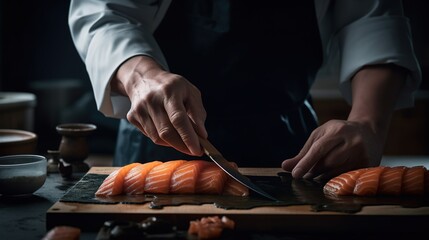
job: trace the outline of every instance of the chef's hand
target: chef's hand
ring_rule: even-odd
[[[331,120],[314,130],[298,155],[293,158],[284,161],[282,165],[283,170],[292,171],[293,177],[298,178],[331,178],[349,170],[371,166],[375,166],[379,165],[383,149],[382,138],[367,124],[362,122],[338,120]]]
[[[116,76],[111,83],[112,90],[129,97],[131,103],[131,107],[127,115],[128,121],[134,125],[155,143],[159,145],[168,146],[172,147],[186,154],[200,156],[203,154],[199,141],[198,135],[207,139],[207,134],[204,124],[206,117],[206,113],[202,101],[200,91],[182,76],[166,71],[150,57],[142,56],[136,56],[123,63],[118,70]]]
[[[328,179],[343,173],[354,169],[379,165],[380,163],[392,113],[398,96],[408,74],[407,70],[392,64],[383,64],[381,65],[371,65],[363,67],[352,79],[352,107],[349,115],[347,121],[337,120],[331,120],[314,130],[298,155],[293,158],[283,161],[282,168],[287,171],[292,171],[292,176],[296,178],[323,178]]]

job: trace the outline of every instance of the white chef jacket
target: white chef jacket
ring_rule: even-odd
[[[411,107],[414,102],[414,94],[421,81],[421,71],[413,49],[409,20],[403,14],[402,4],[400,0],[315,0],[315,7],[323,51],[323,63],[316,75],[315,81],[322,81],[326,79],[338,79],[340,90],[346,100],[351,104],[351,78],[363,65],[374,64],[392,63],[410,69],[410,74],[398,97],[395,108]],[[69,24],[73,40],[78,51],[86,66],[92,85],[98,109],[106,116],[118,118],[125,118],[131,104],[129,99],[112,91],[109,83],[119,66],[128,59],[137,55],[146,55],[151,57],[168,71],[168,65],[159,46],[152,35],[162,20],[172,0],[72,0],[69,15]]]

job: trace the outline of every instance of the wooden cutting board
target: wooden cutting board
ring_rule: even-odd
[[[416,207],[410,208],[397,205],[384,205],[364,206],[361,211],[354,213],[346,213],[334,211],[316,211],[309,205],[275,206],[265,206],[248,209],[221,209],[212,204],[168,206],[161,209],[151,209],[148,203],[142,204],[102,204],[67,202],[58,201],[48,209],[46,216],[47,229],[61,225],[67,225],[79,227],[83,230],[92,231],[100,229],[104,221],[111,220],[140,221],[153,216],[159,217],[170,221],[180,229],[188,229],[189,221],[208,216],[227,216],[235,221],[237,230],[250,231],[285,231],[291,233],[319,233],[338,233],[358,230],[362,233],[414,233],[425,232],[429,218],[429,204],[422,207]],[[240,172],[248,176],[275,176],[283,170],[276,168],[241,168]],[[92,167],[88,174],[108,174],[117,168],[112,167]]]

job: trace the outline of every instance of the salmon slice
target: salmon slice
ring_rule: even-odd
[[[81,229],[76,227],[64,225],[60,225],[53,228],[41,239],[44,240],[77,240],[81,239]]]
[[[377,194],[378,190],[380,176],[383,171],[385,167],[379,166],[381,167],[377,167],[367,168],[365,170],[359,177],[356,181],[356,183],[355,187],[353,191],[353,194],[361,196],[373,196]]]
[[[378,192],[378,194],[383,195],[395,195],[397,196],[401,194],[403,175],[405,171],[406,168],[403,166],[399,166],[397,167],[386,167],[380,176]]]
[[[124,185],[123,192],[130,195],[135,195],[142,194],[144,193],[145,183],[146,177],[149,172],[155,167],[162,164],[162,162],[160,161],[151,161],[153,162],[149,162],[133,167],[124,178]]]
[[[106,177],[96,192],[95,195],[99,196],[102,195],[111,195],[114,183],[114,181],[120,170],[121,169],[116,169],[118,170],[115,170]]]
[[[150,193],[159,193],[166,194],[170,192],[171,177],[173,173],[178,167],[188,161],[184,160],[172,160],[174,161],[169,161],[155,167],[148,173],[145,180],[145,184],[144,191]]]
[[[210,162],[208,162],[201,171],[196,183],[196,192],[198,193],[211,194],[221,194],[223,190],[223,188],[228,178],[228,175],[219,167],[214,163]]]
[[[204,217],[200,219],[189,221],[188,235],[194,235],[196,239],[218,239],[222,237],[222,233],[224,229],[228,229],[233,230],[235,227],[235,222],[224,215],[221,219],[219,216],[211,216],[207,217]]]
[[[417,166],[415,167],[407,168],[404,173],[404,175],[402,185],[402,194],[407,195],[423,195],[425,190],[425,178],[426,168],[422,166]]]
[[[111,173],[103,182],[99,188],[96,192],[95,195],[100,196],[108,196],[119,195],[123,193],[123,188],[124,178],[130,170],[136,166],[141,165],[141,163],[131,163],[116,170]]]
[[[223,191],[223,195],[240,196],[248,196],[249,194],[249,189],[245,186],[231,177],[229,175],[228,178],[225,184]],[[230,162],[231,166],[237,170],[238,170],[238,165],[234,162]]]
[[[220,168],[215,163],[202,160],[194,160],[190,161],[182,160],[174,160],[166,162],[155,161],[143,164],[139,163],[132,163],[116,170],[107,176],[95,194],[101,196],[109,196],[122,194],[135,195],[147,193],[159,193],[166,194],[170,193],[181,194],[189,194],[193,193],[200,194],[218,194],[242,196],[249,196],[249,189],[229,176]],[[232,165],[236,170],[238,167],[235,163],[231,162]]]
[[[353,181],[349,181],[350,184],[345,185],[345,176],[356,171],[363,171],[357,179],[356,179],[352,194],[362,196],[387,195],[395,196],[404,195],[420,195],[429,194],[429,171],[423,166],[407,167],[403,166],[391,167],[385,167],[381,166],[377,167],[360,169],[339,175],[326,183],[323,189],[324,193],[328,195],[350,195],[350,187],[353,186]]]
[[[323,190],[325,194],[333,195],[337,196],[352,195],[356,184],[356,181],[365,170],[363,169],[357,169],[359,170],[355,170],[341,174],[327,182],[324,187]]]
[[[231,177],[228,176],[228,180],[227,180],[223,190],[223,195],[240,196],[248,196],[249,194],[249,189],[245,186]]]
[[[171,182],[170,192],[177,194],[188,194],[195,193],[198,176],[202,168],[209,162],[201,160],[192,160],[194,161],[189,161],[181,165],[174,171],[172,175]]]

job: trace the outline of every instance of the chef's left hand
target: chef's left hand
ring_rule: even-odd
[[[294,178],[319,178],[328,179],[350,170],[360,168],[379,165],[381,158],[383,147],[382,140],[375,132],[370,125],[363,122],[359,122],[339,120],[330,120],[313,131],[313,132],[298,155],[290,159],[285,160],[282,164],[282,168],[287,171],[291,171]]]
[[[366,65],[354,75],[351,81],[352,93],[352,108],[346,121],[338,120],[331,120],[314,130],[298,155],[293,158],[283,161],[282,168],[287,171],[292,171],[293,178],[330,178],[350,170],[367,167],[376,166],[380,164],[391,117],[395,108],[395,104],[407,77],[409,71],[393,64]]]

